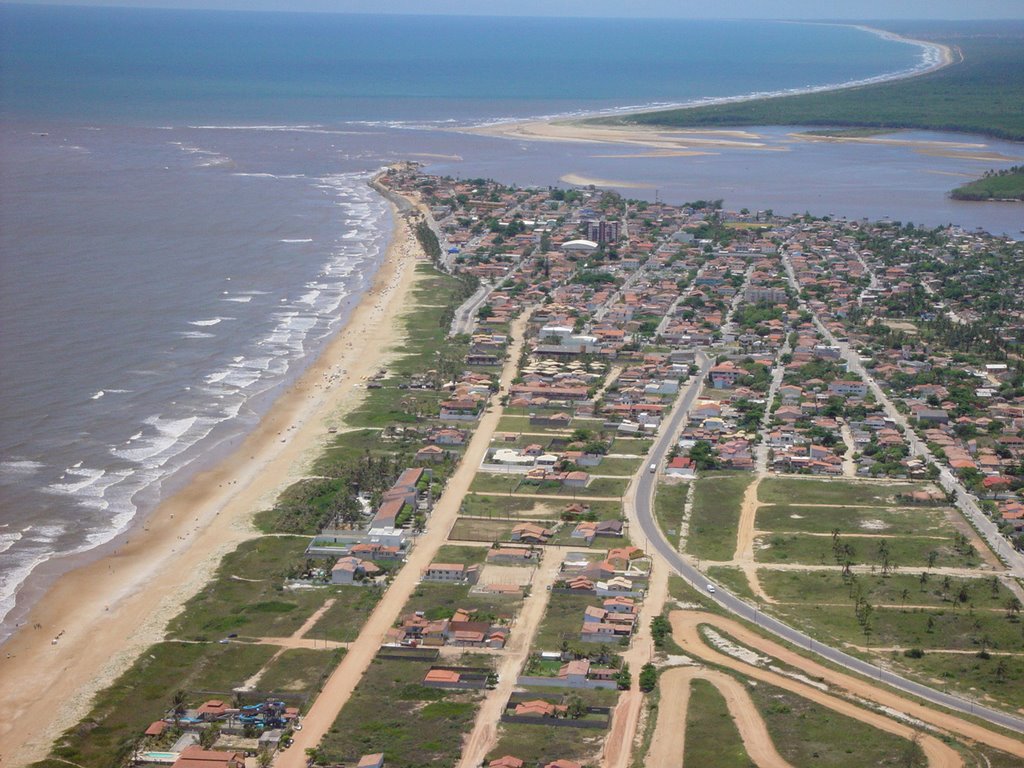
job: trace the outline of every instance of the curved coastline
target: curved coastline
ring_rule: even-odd
[[[6,641],[0,664],[0,696],[5,701],[7,715],[0,724],[0,759],[4,765],[22,765],[44,757],[55,737],[82,718],[95,694],[114,681],[146,647],[163,639],[166,624],[212,576],[222,556],[258,533],[251,527],[252,514],[272,503],[283,489],[301,477],[329,438],[327,430],[362,398],[361,381],[384,364],[396,339],[395,328],[415,280],[414,265],[421,251],[415,237],[392,203],[393,225],[386,253],[372,283],[349,318],[295,382],[277,398],[257,426],[230,455],[190,480],[186,486],[160,504],[141,526],[119,540],[109,552],[59,576]]]
[[[859,24],[832,24],[828,26],[845,26],[863,31],[890,41],[916,45],[922,50],[920,63],[911,68],[852,81],[776,91],[764,91],[733,96],[704,98],[678,103],[630,106],[583,114],[546,116],[527,120],[510,120],[494,121],[451,130],[495,137],[525,140],[637,144],[668,149],[664,140],[667,134],[727,135],[734,132],[714,129],[674,129],[629,125],[599,125],[589,122],[599,118],[624,117],[634,114],[732,104],[786,96],[839,91],[911,78],[935,72],[954,63],[954,52],[949,46],[935,42],[905,37],[889,31]]]

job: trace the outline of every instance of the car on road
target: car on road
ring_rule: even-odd
[[[651,473],[655,473],[657,468],[657,463],[653,463],[649,465],[649,472]]]
[[[715,593],[716,589],[714,585],[710,583],[706,585],[706,588],[709,593]]]

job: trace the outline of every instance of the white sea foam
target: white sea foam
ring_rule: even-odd
[[[48,483],[44,490],[74,502],[84,511],[74,528],[40,526],[16,539],[13,531],[0,530],[5,566],[0,581],[0,618],[11,608],[17,589],[32,570],[57,552],[68,554],[65,542],[74,534],[76,551],[85,551],[112,539],[129,525],[143,499],[148,504],[160,497],[161,483],[195,456],[195,449],[220,424],[243,413],[251,417],[247,402],[276,384],[307,356],[311,343],[326,336],[341,321],[337,312],[385,243],[388,230],[382,227],[388,204],[366,185],[369,173],[334,175],[310,180],[338,205],[337,220],[344,230],[333,237],[301,238],[304,243],[314,243],[322,263],[311,265],[309,278],[285,292],[283,302],[274,301],[272,312],[262,322],[260,334],[238,350],[215,351],[220,341],[209,344],[211,360],[208,370],[196,373],[200,385],[182,386],[182,395],[167,403],[163,413],[133,423],[107,447],[106,461],[88,456],[69,465],[60,478]],[[213,339],[206,329],[231,319],[212,312],[187,322],[195,329],[178,333],[185,338]],[[0,465],[0,477],[44,470],[44,466],[14,458]],[[243,304],[269,292],[257,290],[223,292],[219,299]],[[204,161],[214,156],[196,147],[181,145],[182,150]],[[128,376],[163,376],[158,370],[129,370]],[[104,389],[104,405],[113,392],[125,390]]]
[[[294,239],[287,238],[278,240],[280,243],[291,244],[309,243],[313,242],[313,238],[296,238]]]
[[[277,132],[291,132],[336,135],[361,135],[363,132],[328,129],[321,125],[190,125],[189,128],[196,130],[221,130],[244,131]]]
[[[305,178],[305,174],[276,174],[265,172],[236,172],[231,175],[238,177],[261,178],[268,178],[281,180],[284,179],[294,179]]]
[[[12,459],[0,462],[0,476],[19,477],[27,477],[36,474],[47,466],[41,462],[25,459]]]

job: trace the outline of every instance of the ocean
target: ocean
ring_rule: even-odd
[[[615,160],[587,146],[520,142],[452,132],[453,128],[518,118],[617,110],[868,80],[926,65],[922,49],[849,27],[759,22],[653,21],[313,15],[0,6],[0,565],[0,639],[66,564],[108,543],[237,442],[336,331],[373,277],[391,230],[389,207],[365,183],[381,167],[397,159],[419,160],[438,172],[550,185],[570,171],[615,179],[653,179],[655,183],[632,194],[668,200],[723,195],[728,204],[910,218],[924,223],[950,180],[940,174],[969,173],[979,160],[902,154],[881,214],[862,210],[880,203],[863,171],[890,149],[798,144],[781,128],[764,133],[782,152],[725,151],[702,158]],[[1019,152],[1018,146],[988,142],[988,151]],[[833,166],[846,169],[842,183],[822,170]]]

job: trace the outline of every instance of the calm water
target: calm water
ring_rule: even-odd
[[[359,17],[0,7],[0,479],[0,616],[8,612],[25,583],[8,624],[68,560],[53,555],[88,551],[113,538],[253,425],[279,388],[302,369],[372,279],[390,228],[388,208],[364,183],[375,170],[398,158],[422,159],[440,172],[552,185],[566,172],[656,185],[629,194],[673,200],[722,195],[729,205],[895,217],[940,224],[966,208],[941,208],[952,174],[984,171],[978,161],[921,155],[910,149],[795,143],[779,128],[763,134],[783,152],[736,150],[695,158],[615,159],[589,145],[533,144],[452,133],[446,127],[505,119],[684,101],[868,79],[921,64],[921,49],[848,28],[757,23]],[[996,207],[963,223],[1000,226]],[[1020,147],[991,145],[1008,154]]]

